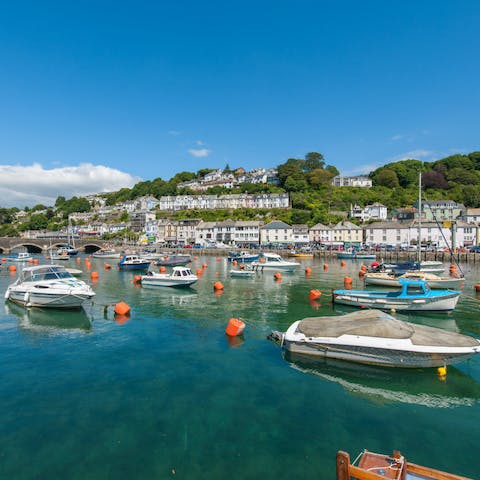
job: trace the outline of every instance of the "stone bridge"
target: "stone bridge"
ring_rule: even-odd
[[[67,244],[67,238],[30,238],[8,237],[0,237],[0,254],[7,254],[16,249],[25,249],[30,253],[46,253],[51,248],[58,248]],[[100,239],[75,239],[75,247],[81,252],[88,253],[92,253],[104,247],[108,242],[111,246],[111,243]]]

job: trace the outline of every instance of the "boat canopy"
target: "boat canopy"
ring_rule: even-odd
[[[340,316],[311,317],[301,320],[297,327],[297,332],[301,333],[308,337],[330,337],[337,338],[343,335],[348,335],[397,339],[410,339],[414,345],[440,345],[456,347],[463,346],[467,347],[480,346],[479,341],[472,337],[452,332],[442,331],[436,328],[404,322],[378,310],[363,310]]]
[[[49,265],[51,266],[42,266],[27,268],[22,271],[21,277],[22,281],[35,281],[52,280],[68,278],[72,278],[71,273],[66,270],[63,266]]]

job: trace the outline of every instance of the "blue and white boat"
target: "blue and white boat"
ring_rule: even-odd
[[[400,289],[395,291],[344,290],[333,290],[332,302],[342,304],[363,308],[372,308],[390,311],[390,310],[403,311],[433,311],[446,312],[454,310],[459,298],[461,292],[457,290],[433,290],[429,287],[428,283],[422,280],[412,280],[406,279],[399,279]]]
[[[228,261],[237,261],[237,263],[248,263],[259,260],[259,254],[250,253],[245,251],[236,252],[232,251],[228,253],[228,258],[227,256]]]
[[[147,270],[151,262],[143,259],[137,255],[124,255],[121,259],[118,264],[120,270]]]
[[[31,254],[27,252],[17,252],[17,253],[13,255],[8,257],[9,262],[10,261],[17,262],[23,262],[32,260],[33,258]]]

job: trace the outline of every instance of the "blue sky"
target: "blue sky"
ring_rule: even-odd
[[[29,203],[61,194],[72,195],[94,189],[107,190],[134,183],[138,179],[171,178],[176,172],[219,167],[272,167],[313,150],[320,152],[343,173],[362,173],[391,161],[411,157],[429,161],[452,153],[479,150],[480,75],[479,46],[480,1],[242,1],[182,1],[171,2],[87,1],[1,2],[0,7],[0,178],[0,195],[13,201]],[[44,188],[37,194],[36,179]]]

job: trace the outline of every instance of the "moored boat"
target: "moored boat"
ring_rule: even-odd
[[[279,254],[271,253],[263,253],[261,257],[256,261],[252,261],[252,267],[256,270],[277,270],[281,271],[290,272],[294,271],[301,263],[283,260]]]
[[[159,256],[154,263],[158,266],[168,266],[172,267],[177,266],[183,266],[191,262],[191,256],[188,254],[164,254]]]
[[[150,261],[146,261],[142,259],[137,255],[124,255],[121,259],[118,264],[120,270],[147,270],[151,262]]]
[[[387,479],[402,480],[406,479],[411,480],[471,480],[471,479],[432,468],[408,462],[404,456],[397,451],[390,455],[379,454],[364,450],[351,464],[349,454],[342,451],[337,452],[336,459],[336,480],[349,480],[352,478],[364,480]]]
[[[259,260],[259,254],[253,254],[246,251],[234,252],[236,251],[231,251],[228,253],[227,260],[231,262],[236,261],[238,262],[236,263],[248,263]]]
[[[366,253],[358,252],[355,250],[350,250],[352,251],[347,251],[339,252],[337,255],[337,259],[342,260],[346,259],[350,259],[375,260],[376,258],[376,254],[370,253]]]
[[[294,322],[281,336],[282,344],[288,352],[323,358],[329,358],[366,364],[390,367],[407,367],[411,368],[443,366],[460,362],[480,352],[480,340],[461,334],[427,326],[401,321],[385,313],[372,310],[363,310],[344,315],[308,318]]]
[[[94,258],[107,259],[116,259],[120,258],[121,254],[115,250],[113,249],[101,249],[92,254],[93,259]]]
[[[401,289],[394,291],[344,290],[333,290],[332,297],[333,302],[362,308],[372,308],[384,310],[419,311],[438,311],[445,312],[452,311],[455,307],[457,303],[461,292],[456,290],[432,290],[425,281],[419,280],[399,279]]]
[[[148,285],[166,287],[187,287],[198,281],[198,277],[192,273],[190,269],[185,267],[177,266],[173,268],[171,273],[158,273],[150,271],[145,275],[140,276],[142,285]]]
[[[17,252],[16,254],[12,255],[7,258],[9,261],[18,262],[27,262],[33,259],[33,258],[31,254],[27,252]]]
[[[464,278],[444,277],[440,277],[436,275],[420,271],[413,271],[411,272],[407,272],[400,276],[397,276],[393,274],[384,272],[368,272],[363,276],[365,285],[374,285],[390,287],[400,287],[400,279],[422,280],[428,283],[431,289],[457,289],[462,287],[464,282]]]
[[[15,282],[8,287],[5,293],[5,299],[27,307],[64,308],[80,308],[85,301],[91,299],[95,294],[91,287],[84,282],[73,277],[63,266],[55,265],[40,265],[31,267],[24,268]]]

